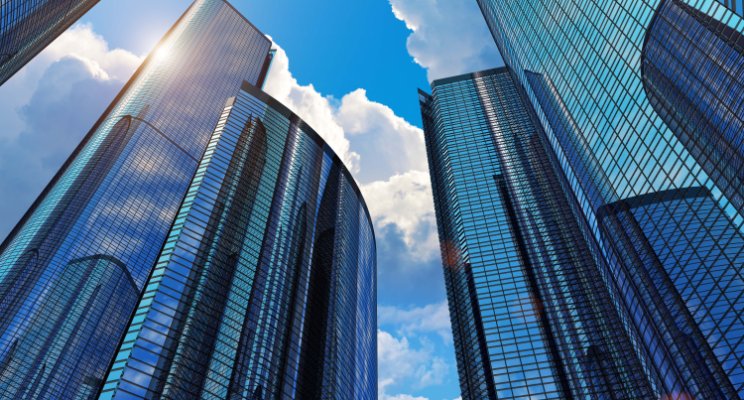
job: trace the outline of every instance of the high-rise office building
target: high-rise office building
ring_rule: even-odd
[[[490,84],[477,75],[462,80],[460,89],[445,80],[435,82],[431,99],[424,96],[422,108],[433,180],[463,398],[602,398],[727,399],[744,397],[744,277],[744,218],[733,186],[737,161],[721,149],[736,150],[741,137],[726,130],[738,122],[736,110],[742,97],[735,80],[714,71],[735,71],[741,61],[728,38],[744,29],[741,18],[714,0],[680,0],[641,2],[563,0],[508,2],[481,0],[480,5],[541,143],[545,156],[530,155],[518,146],[509,149],[505,133],[521,127],[505,102],[486,95]],[[480,129],[489,130],[495,144],[489,149],[482,141],[460,138]],[[507,186],[507,194],[487,195],[495,178]],[[651,65],[659,68],[667,76],[644,76]],[[464,163],[461,181],[453,177],[456,163]],[[715,67],[707,66],[704,52],[712,52]],[[500,222],[497,210],[473,219],[473,215],[504,207]],[[718,46],[687,49],[705,40]],[[498,167],[487,166],[488,157],[497,157]],[[568,260],[569,269],[550,257]],[[502,87],[495,98],[508,97]],[[502,228],[485,235],[493,224]],[[438,136],[455,138],[436,143]],[[687,88],[685,79],[696,81]]]
[[[6,81],[98,2],[98,0],[9,0],[0,3],[0,86]]]
[[[311,399],[376,399],[376,252],[371,220],[361,194],[346,168],[320,137],[296,115],[251,84],[247,83],[228,101],[193,180],[110,371],[101,398],[182,399],[186,398]]]
[[[270,41],[224,0],[196,0],[138,70],[0,247],[0,398],[66,398],[102,381],[139,296],[144,288],[220,116],[227,98],[234,95],[244,80],[259,85],[267,69]],[[91,256],[96,258],[97,268],[117,269],[96,276],[99,294],[74,292],[91,288],[80,284],[78,276]],[[78,316],[72,312],[86,302],[91,303],[85,316]],[[98,322],[86,319],[95,317],[95,313],[105,319]],[[78,355],[66,354],[61,346]],[[51,326],[49,314],[57,320]]]
[[[575,201],[563,191],[544,137],[519,89],[506,67],[434,81],[431,95],[421,93],[423,116],[445,271],[463,399],[579,398],[648,398],[651,393],[639,361],[625,350],[631,343],[621,332],[621,322],[614,312],[578,223],[572,216]]]

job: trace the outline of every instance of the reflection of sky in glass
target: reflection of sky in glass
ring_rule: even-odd
[[[527,84],[524,69],[544,75],[555,87],[594,158],[592,168],[598,168],[605,176],[612,192],[606,201],[696,183],[701,186],[712,185],[696,163],[688,161],[687,154],[651,107],[641,84],[640,58],[646,29],[659,2],[623,5],[618,2],[595,3],[590,1],[570,0],[540,5],[530,1],[504,7],[488,0],[480,2],[508,65],[513,66],[522,84]],[[690,1],[699,9],[718,11],[720,5],[711,0]],[[530,15],[529,24],[516,24],[510,30],[500,30],[520,15]],[[664,157],[668,151],[674,151],[675,157]],[[566,24],[554,24],[553,20],[566,20]],[[539,30],[545,30],[546,35],[534,35]],[[619,19],[624,22],[621,26],[613,22]],[[546,128],[549,136],[553,130]],[[734,16],[731,21],[741,20]]]
[[[105,384],[103,398],[192,398],[203,396],[254,398],[301,398],[376,399],[375,245],[370,218],[357,187],[337,157],[322,140],[293,114],[251,85],[246,84],[236,98],[228,101],[154,270]],[[320,245],[330,231],[334,239],[329,253]],[[322,275],[324,264],[332,268]]]
[[[166,237],[168,230],[226,100],[244,80],[257,83],[271,43],[227,3],[215,0],[203,0],[196,2],[169,33],[161,46],[168,49],[168,57],[149,58],[86,139],[83,145],[45,193],[29,215],[0,250],[0,355],[7,355],[13,342],[35,328],[33,316],[41,310],[42,299],[54,291],[63,268],[70,260],[95,255],[111,256],[125,264],[141,291]],[[100,364],[107,364],[114,350],[113,344],[107,349],[99,349]],[[31,365],[27,372],[15,374],[17,380],[43,367]],[[93,379],[103,379],[102,372],[86,371],[84,367],[79,373],[93,375]],[[122,324],[110,332],[112,337],[119,337],[125,328]],[[37,252],[32,262],[27,260],[29,252]],[[122,303],[111,307],[128,307]],[[131,309],[121,311],[128,315]]]
[[[744,291],[744,276],[732,266],[744,266],[744,233],[729,221],[713,200],[723,194],[730,203],[726,208],[740,210],[744,204],[744,143],[742,113],[744,104],[740,101],[744,87],[740,81],[744,65],[744,37],[741,32],[744,22],[736,18],[727,25],[678,0],[668,0],[661,6],[651,27],[643,56],[644,85],[655,108],[685,146],[717,184],[713,191],[700,190],[696,197],[670,200],[633,209],[637,218],[643,222],[643,228],[687,306],[692,317],[700,326],[700,333],[734,386],[739,388],[739,395],[744,394],[744,362],[741,358],[744,346],[740,339],[744,333],[744,313],[737,309],[739,298]],[[726,13],[721,13],[721,20],[728,20]],[[667,232],[679,232],[671,236]]]
[[[744,388],[744,344],[741,340],[744,330],[744,313],[738,303],[744,290],[744,278],[741,271],[729,266],[733,265],[744,266],[744,236],[735,230],[707,191],[701,191],[700,195],[643,205],[633,209],[637,219],[643,221],[642,228],[659,258],[660,263],[669,271],[669,277],[676,287],[681,297],[702,334],[734,386],[738,388]]]
[[[517,234],[523,241],[524,257],[534,276],[534,285],[527,301],[536,303],[536,309],[547,322],[554,355],[560,358],[558,370],[569,391],[577,398],[614,395],[632,398],[644,398],[652,395],[642,375],[641,365],[627,351],[629,340],[621,331],[621,323],[614,312],[609,295],[605,290],[590,251],[583,239],[580,226],[571,214],[580,208],[573,196],[565,196],[565,181],[555,172],[560,170],[558,160],[546,151],[547,142],[543,132],[533,125],[532,115],[522,102],[522,95],[506,72],[482,78],[484,84],[478,85],[478,92],[489,120],[504,172],[504,178],[496,180],[510,201],[518,230]],[[559,129],[570,130],[570,118],[558,119]],[[579,157],[583,154],[567,143],[573,157]]]
[[[741,0],[716,0],[718,1],[733,11],[740,15],[744,16],[744,2]]]

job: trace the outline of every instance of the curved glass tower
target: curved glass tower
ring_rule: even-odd
[[[153,272],[107,378],[101,399],[132,399],[237,398],[260,399],[376,399],[376,252],[371,220],[361,194],[352,177],[327,144],[298,117],[248,82],[225,106]]]
[[[146,283],[219,119],[227,98],[233,95],[243,82],[260,83],[265,72],[271,42],[227,3],[221,0],[197,0],[185,13],[138,70],[23,218],[0,247],[0,398],[28,397],[33,389],[33,398],[64,398],[102,380],[136,303],[130,299],[132,290],[138,298]],[[113,271],[101,273],[98,290],[118,300],[105,303],[98,295],[62,302],[59,307],[78,307],[81,302],[91,301],[96,305],[87,312],[99,312],[108,320],[99,324],[80,317],[78,326],[60,337],[62,325],[50,327],[46,312],[59,292],[71,297],[78,284],[71,266],[91,257],[100,259],[98,268],[115,269],[127,277],[127,285],[120,284]],[[71,369],[59,364],[71,360],[56,356],[57,346],[66,346],[90,359]],[[46,343],[37,350],[30,347]]]
[[[0,86],[6,81],[98,2],[98,0],[9,0],[0,3]]]

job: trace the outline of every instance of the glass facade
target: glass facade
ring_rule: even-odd
[[[740,15],[744,16],[744,2],[741,0],[717,0],[734,12]]]
[[[694,394],[694,398],[733,399],[741,396],[741,389],[744,327],[742,323],[740,301],[744,286],[740,268],[730,267],[744,265],[744,236],[737,234],[705,188],[691,187],[629,198],[606,206],[600,210],[600,219],[616,237],[618,242],[633,242],[632,247],[627,245],[623,249],[632,259],[630,273],[639,286],[646,284],[649,304],[653,304],[655,329],[665,334],[660,342],[670,358],[669,366],[675,368],[682,392]]]
[[[89,398],[99,389],[106,366],[98,356],[100,351],[110,354],[111,348],[118,344],[118,330],[127,322],[139,296],[139,292],[124,264],[109,256],[92,256],[71,261],[64,269],[46,296],[40,301],[39,312],[30,323],[36,328],[13,342],[0,363],[0,377],[3,393],[14,393],[20,398],[57,398],[62,399]]]
[[[266,71],[271,42],[227,3],[221,0],[199,0],[194,2],[139,69],[0,247],[0,357],[4,370],[0,384],[0,398],[18,397],[34,389],[34,398],[67,398],[67,394],[80,393],[92,382],[101,382],[137,302],[125,300],[133,289],[138,298],[151,273],[228,97],[233,96],[243,81],[259,84]],[[77,262],[91,257],[109,261],[108,268],[125,269],[131,286],[119,284],[120,278],[101,272],[100,291],[122,301],[106,302],[91,294],[90,299],[70,300],[53,307],[77,307],[79,301],[96,302],[86,313],[101,312],[106,320],[99,323],[85,322],[94,315],[78,317],[86,329],[76,328],[59,338],[59,329],[68,322],[60,320],[60,325],[50,329],[46,315],[56,296],[69,296],[79,283],[69,270]],[[55,346],[68,346],[91,360],[78,363],[72,371],[61,366],[70,359],[56,355]],[[51,346],[32,348],[43,341]]]
[[[0,86],[6,81],[98,2],[98,0],[8,0],[0,3]]]
[[[741,268],[744,258],[744,217],[741,206],[741,187],[731,183],[741,173],[740,160],[726,155],[741,150],[740,104],[742,97],[736,72],[741,61],[738,38],[744,30],[744,20],[715,0],[621,1],[568,0],[507,2],[479,0],[480,6],[505,61],[534,118],[554,178],[549,187],[564,194],[564,221],[546,226],[570,226],[571,237],[578,238],[590,257],[574,261],[592,282],[587,299],[594,295],[607,308],[606,319],[616,338],[601,338],[607,343],[623,343],[620,354],[607,347],[590,345],[583,354],[591,363],[578,369],[579,342],[570,342],[566,334],[575,328],[558,322],[577,317],[583,308],[570,306],[566,315],[551,310],[578,285],[570,284],[552,294],[548,275],[559,272],[555,268],[543,269],[538,262],[538,242],[532,242],[528,222],[520,222],[520,191],[510,197],[516,216],[509,230],[525,244],[525,279],[534,274],[532,291],[540,294],[535,307],[540,335],[532,335],[534,358],[553,360],[536,370],[542,376],[553,375],[526,387],[558,397],[605,398],[723,399],[744,398],[744,305],[744,281]],[[462,256],[461,242],[470,232],[493,228],[465,224],[461,209],[483,199],[484,183],[457,187],[449,165],[438,172],[432,167],[435,192],[446,191],[437,214],[453,213],[454,229],[443,238],[445,266]],[[458,134],[483,128],[485,111],[472,112],[466,96],[446,108],[424,107],[424,114],[432,113],[427,131],[439,132],[451,117]],[[470,374],[459,362],[461,375],[499,387],[499,364],[469,349],[469,343],[456,341],[459,357],[483,364]],[[496,301],[491,289],[483,289],[490,302],[474,303],[458,312],[457,295],[449,294],[455,331],[479,320],[487,327],[486,317],[475,310]],[[610,398],[578,392],[574,377],[587,376],[612,388]],[[513,277],[513,256],[497,258],[498,285],[522,281]],[[487,159],[484,144],[473,141],[479,151],[471,159],[479,166]],[[633,382],[642,395],[628,394],[617,382]],[[502,398],[527,398],[526,393],[513,391],[495,394]],[[523,157],[514,148],[500,169]],[[450,151],[456,154],[471,151],[464,142]],[[480,343],[481,348],[506,341],[500,337]],[[515,173],[503,175],[508,189],[512,178]],[[436,101],[440,83],[434,82],[433,96]],[[513,169],[537,170],[522,163]],[[480,398],[463,390],[463,398]],[[534,236],[542,240],[550,235],[546,232]],[[507,113],[496,121],[511,121]],[[592,365],[603,373],[593,376]],[[579,334],[581,341],[595,334]],[[459,290],[448,282],[448,292]],[[515,365],[536,364],[532,359]],[[438,157],[430,148],[430,161]],[[483,276],[474,270],[473,280]],[[541,312],[548,323],[539,322]],[[586,315],[597,315],[590,307]]]
[[[245,83],[238,94],[227,102],[134,315],[107,378],[101,398],[182,399],[186,398],[311,399],[376,399],[376,251],[371,219],[356,184],[337,156],[319,136],[299,118],[251,84]]]

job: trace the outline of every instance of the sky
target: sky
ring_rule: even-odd
[[[233,0],[233,5],[274,41],[277,52],[264,90],[294,111],[322,135],[349,166],[361,188],[374,221],[378,248],[378,328],[379,398],[385,400],[451,400],[460,397],[435,221],[416,89],[428,90],[430,80],[499,66],[503,64],[474,0]],[[0,89],[0,198],[0,237],[5,237],[158,40],[188,6],[188,0],[103,0]]]

